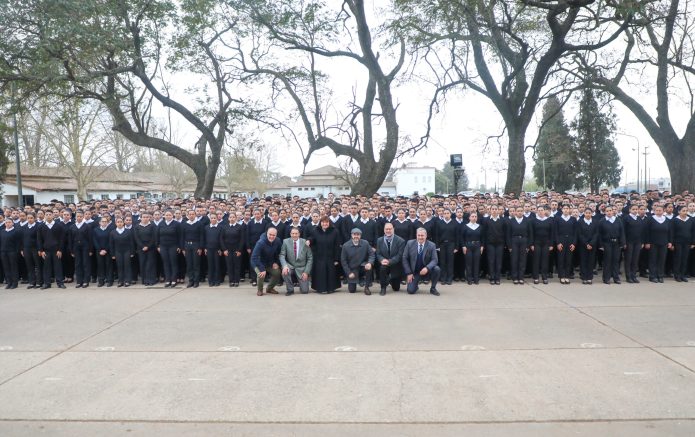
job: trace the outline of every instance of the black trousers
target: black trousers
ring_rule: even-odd
[[[523,280],[526,265],[527,253],[527,239],[524,237],[512,237],[511,242],[511,269],[510,267],[512,280]]]
[[[631,279],[636,278],[639,268],[639,260],[641,249],[641,244],[632,243],[628,243],[625,251],[624,258],[624,265],[626,278]]]
[[[37,283],[41,283],[41,275],[42,275],[40,259],[37,248],[24,249],[24,261],[26,265],[27,279],[30,285],[37,285]]]
[[[200,271],[201,260],[201,256],[196,252],[201,248],[196,244],[185,243],[185,251],[186,273],[187,274],[189,283],[199,283],[200,279],[201,269]]]
[[[649,275],[650,279],[663,279],[665,270],[666,255],[668,250],[666,245],[658,245],[652,244],[649,251]]]
[[[357,277],[353,279],[349,279],[348,287],[348,291],[352,293],[356,291],[358,283],[362,279],[364,279],[364,284],[368,287],[372,285],[372,280],[373,270],[367,270],[361,265],[357,273]]]
[[[540,279],[547,280],[549,271],[550,250],[551,242],[534,242],[533,263],[533,271],[532,275],[534,280]]]
[[[465,256],[460,249],[454,256],[454,272],[453,274],[455,279],[465,279],[466,275],[466,265]]]
[[[85,245],[75,247],[73,252],[75,265],[75,282],[78,284],[89,283],[91,276],[91,260],[89,254],[89,247]]]
[[[569,278],[572,271],[572,263],[573,259],[572,256],[573,254],[570,250],[569,244],[559,243],[557,244],[563,244],[563,248],[561,251],[556,248],[557,270],[559,278]]]
[[[75,263],[74,259],[70,256],[64,256],[68,253],[67,249],[62,251],[63,255],[61,260],[64,277],[72,279],[74,278],[75,268]]]
[[[13,251],[10,252],[4,251],[0,252],[0,256],[7,283],[11,286],[17,286],[19,278],[18,267],[18,254]]]
[[[592,246],[591,250],[587,249],[585,245],[580,245],[579,249],[580,265],[580,277],[582,280],[593,281],[593,274],[595,263],[596,252],[596,248]]]
[[[209,284],[216,284],[221,282],[220,271],[220,257],[218,253],[217,249],[211,249],[207,251],[206,259],[207,261],[207,276]]]
[[[148,247],[146,252],[139,248],[137,255],[139,265],[139,269],[141,276],[142,284],[154,284],[157,282],[156,261],[156,253],[152,247]]]
[[[466,243],[465,247],[466,247],[465,261],[466,267],[466,280],[474,282],[478,282],[480,278],[480,270],[481,252],[481,248],[480,243]]]
[[[681,279],[685,277],[688,273],[688,261],[690,249],[690,245],[687,243],[674,243],[675,248],[673,258],[673,269],[674,277]]]
[[[441,270],[441,282],[450,282],[453,280],[454,262],[454,254],[455,244],[452,242],[443,242],[440,246],[439,263]]]
[[[174,246],[161,246],[159,250],[162,260],[163,269],[164,275],[164,279],[166,283],[172,283],[177,281],[178,275],[178,257],[177,248]]]
[[[380,265],[379,273],[379,280],[380,286],[383,290],[390,284],[393,291],[399,291],[401,283],[402,276],[396,276],[392,275],[393,266],[388,266]],[[397,269],[401,269],[399,265]]]
[[[243,254],[237,256],[235,251],[229,251],[227,256],[224,257],[226,262],[227,274],[229,278],[229,283],[239,283],[241,275],[241,266]]]
[[[487,244],[486,249],[488,264],[489,277],[491,281],[500,281],[501,272],[502,268],[502,263],[504,251],[504,244]]]
[[[603,257],[603,281],[608,282],[611,278],[617,281],[620,280],[620,264],[621,248],[618,242],[609,242],[604,244]]]
[[[116,251],[115,254],[117,270],[118,280],[120,284],[127,283],[132,283],[132,277],[131,258],[132,252],[128,251],[121,251],[123,252]]]
[[[113,265],[111,256],[108,252],[104,255],[100,255],[97,251],[96,257],[97,261],[97,280],[99,284],[105,284],[103,283],[112,284],[113,282]]]
[[[45,257],[43,260],[43,281],[44,285],[50,285],[52,281],[52,277],[54,277],[58,285],[62,285],[64,281],[63,270],[63,265],[61,260],[57,256],[57,251],[54,250],[50,251],[45,251]]]

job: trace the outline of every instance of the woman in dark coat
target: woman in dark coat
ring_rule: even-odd
[[[337,271],[337,267],[340,259],[341,239],[340,234],[327,217],[322,217],[319,223],[319,226],[311,235],[309,242],[313,255],[312,284],[312,288],[319,293],[333,293],[339,286]]]
[[[135,242],[132,229],[125,229],[123,219],[117,217],[116,222],[116,228],[111,230],[109,237],[112,258],[116,261],[118,276],[118,287],[129,287],[132,280],[131,259],[135,253]]]

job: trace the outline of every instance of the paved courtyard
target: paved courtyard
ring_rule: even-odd
[[[135,288],[0,291],[0,436],[231,435],[477,436],[695,436],[695,283],[672,283],[659,286],[643,282],[637,286],[617,285],[478,286],[456,285],[440,288],[441,297],[390,292],[387,296],[340,293],[332,295],[256,296],[250,286],[189,289]]]

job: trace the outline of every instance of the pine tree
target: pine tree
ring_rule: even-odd
[[[598,99],[593,89],[587,87],[583,92],[578,116],[572,126],[576,133],[576,157],[574,168],[577,176],[576,187],[589,187],[592,192],[597,192],[602,185],[615,186],[619,184],[622,169],[619,156],[614,144],[615,121],[613,114],[601,112]]]
[[[574,155],[574,141],[566,124],[560,100],[553,95],[545,104],[543,108],[543,125],[536,149],[536,159],[533,169],[533,175],[538,186],[561,192],[571,189],[575,183],[576,176],[570,169],[570,164],[576,159]]]

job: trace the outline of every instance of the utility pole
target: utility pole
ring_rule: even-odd
[[[21,175],[20,160],[19,145],[18,132],[17,111],[15,107],[15,94],[14,83],[13,83],[11,95],[11,103],[13,114],[14,142],[15,152],[16,174],[16,181],[18,197],[18,207],[23,208],[24,204],[23,199],[22,180]]]
[[[645,176],[644,183],[644,188],[645,192],[648,188],[648,184],[647,177],[648,176],[647,171],[647,160],[648,150],[649,146],[645,146],[643,154],[644,154],[644,178]]]
[[[543,190],[546,191],[547,191],[546,178],[546,172],[545,163],[545,159],[542,160],[543,179]]]

